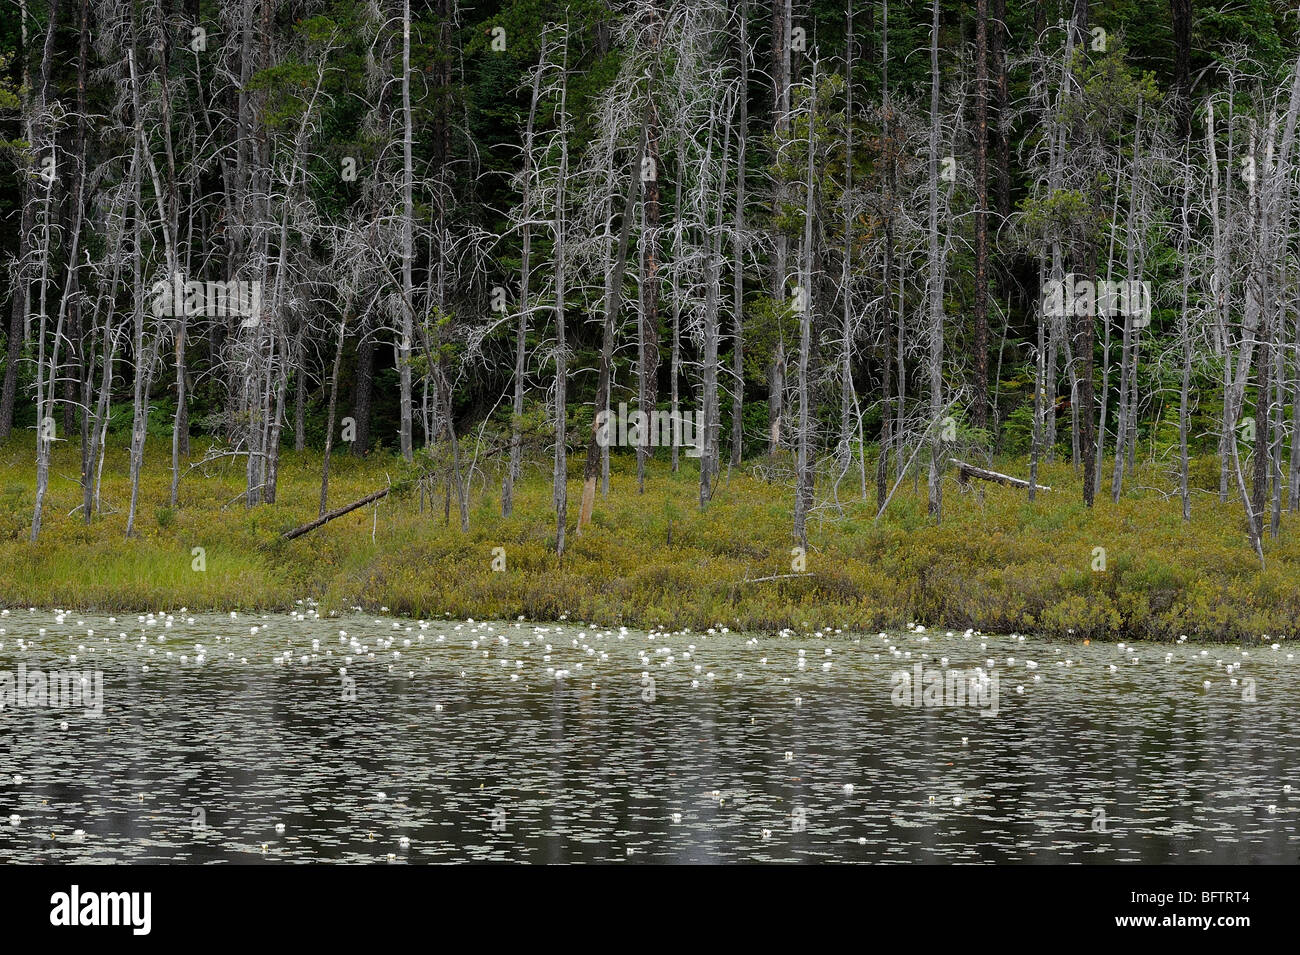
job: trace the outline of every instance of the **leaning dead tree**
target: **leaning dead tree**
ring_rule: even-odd
[[[1029,481],[973,465],[952,457],[949,462],[958,468],[959,482],[964,486],[968,485],[971,479],[977,479],[1007,486],[1028,489],[1031,485]],[[1050,487],[1042,485],[1036,485],[1034,490],[1051,491]]]
[[[329,512],[321,515],[316,519],[284,533],[282,539],[291,540],[304,535],[338,518],[384,498],[390,493],[392,487],[386,487],[371,493],[358,500]]]

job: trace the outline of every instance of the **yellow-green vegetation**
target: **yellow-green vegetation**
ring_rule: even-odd
[[[129,486],[124,449],[111,447],[104,466],[103,509],[88,527],[81,520],[78,449],[61,445],[54,458],[45,526],[38,544],[28,542],[34,490],[33,448],[14,441],[0,452],[0,604],[114,610],[280,609],[310,596],[332,610],[356,605],[427,617],[574,619],[608,624],[758,630],[815,626],[879,629],[915,621],[932,626],[1112,638],[1257,640],[1292,633],[1300,616],[1300,520],[1284,514],[1281,535],[1266,542],[1267,567],[1262,571],[1246,537],[1240,503],[1220,503],[1207,489],[1194,492],[1191,522],[1183,522],[1178,497],[1147,488],[1170,485],[1168,475],[1140,472],[1117,506],[1102,495],[1092,512],[1084,507],[1069,462],[1044,467],[1040,480],[1055,487],[1031,505],[1022,491],[986,484],[961,493],[954,479],[947,484],[944,519],[937,525],[926,515],[925,488],[905,478],[883,519],[873,522],[874,503],[854,499],[851,478],[840,485],[841,508],[822,504],[810,518],[806,576],[792,576],[791,491],[739,470],[724,473],[712,504],[700,512],[695,461],[686,460],[678,474],[656,461],[639,495],[631,456],[615,456],[609,497],[598,497],[593,523],[557,558],[549,474],[539,467],[525,471],[511,519],[501,518],[498,481],[477,477],[471,492],[469,533],[461,533],[454,493],[448,520],[442,483],[429,501],[411,485],[292,542],[278,535],[317,516],[320,454],[283,454],[277,503],[247,510],[237,498],[244,485],[242,458],[226,458],[190,472],[181,485],[179,507],[167,507],[169,450],[157,445],[146,455],[136,538],[124,538]],[[358,499],[404,471],[395,458],[335,456],[329,506]],[[569,517],[576,520],[580,456],[572,470]],[[1010,459],[995,467],[1022,475],[1025,462]],[[505,570],[493,571],[494,548],[504,548]],[[1217,480],[1217,471],[1201,463],[1192,473]],[[203,548],[204,570],[195,570],[195,548]],[[1097,571],[1098,548],[1105,548],[1105,570]]]

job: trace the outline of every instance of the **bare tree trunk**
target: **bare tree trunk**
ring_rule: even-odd
[[[658,178],[660,163],[660,119],[657,99],[656,76],[662,25],[656,3],[646,7],[650,21],[647,25],[649,43],[655,59],[649,71],[642,183],[642,231],[639,252],[640,271],[639,292],[640,297],[638,359],[638,410],[643,416],[643,425],[648,427],[657,404],[659,355],[659,258],[658,235],[660,223],[660,192]],[[637,446],[638,493],[644,493],[646,462],[652,451],[648,441],[642,439]]]
[[[188,397],[186,392],[185,369],[186,360],[185,351],[187,324],[183,316],[186,310],[182,309],[182,316],[179,321],[175,337],[177,408],[174,416],[172,444],[172,477],[169,494],[169,505],[176,507],[178,499],[178,488],[180,477],[180,462],[182,451],[181,427],[186,418],[184,411]]]
[[[1180,495],[1184,522],[1190,521],[1191,516],[1189,486],[1189,400],[1192,358],[1192,340],[1188,302],[1191,279],[1191,266],[1192,246],[1189,219],[1192,177],[1189,173],[1184,180],[1184,189],[1181,210],[1183,271],[1179,329],[1182,359],[1179,405]],[[1190,133],[1185,142],[1185,162],[1190,158]]]
[[[547,48],[543,39],[539,65],[534,74],[528,119],[525,131],[523,158],[525,166],[523,176],[522,226],[519,300],[515,347],[514,386],[512,409],[510,457],[502,492],[502,515],[509,517],[513,510],[514,483],[519,479],[522,442],[522,419],[524,408],[524,380],[530,291],[532,230],[531,223],[531,194],[534,158],[534,141],[536,114],[539,101],[542,70],[546,62]]]
[[[1043,421],[1045,386],[1045,331],[1046,319],[1043,310],[1040,306],[1037,310],[1037,340],[1034,352],[1035,366],[1029,488],[1028,498],[1032,503],[1035,499],[1038,480],[1040,458],[1043,439]],[[1045,285],[1046,263],[1040,264],[1040,287]]]
[[[1122,489],[1126,452],[1130,442],[1135,399],[1133,392],[1135,384],[1134,378],[1137,359],[1133,316],[1127,313],[1124,317],[1120,369],[1120,387],[1114,467],[1112,477],[1112,501],[1118,503]],[[1139,158],[1141,123],[1141,109],[1139,106],[1138,125],[1134,139],[1126,238],[1126,279],[1134,278],[1135,262],[1135,246],[1138,241],[1137,193],[1140,188]]]
[[[357,349],[356,385],[353,406],[353,415],[355,423],[355,440],[352,445],[352,453],[358,457],[367,453],[370,442],[371,411],[374,373],[374,342],[363,327]]]
[[[1261,323],[1261,335],[1256,369],[1255,439],[1252,456],[1253,477],[1252,482],[1251,507],[1256,523],[1256,535],[1262,536],[1264,511],[1268,493],[1271,423],[1272,366],[1270,304],[1264,304],[1265,317]]]
[[[32,235],[36,227],[37,197],[35,187],[35,176],[24,176],[20,190],[22,205],[17,253],[17,266],[13,275],[13,299],[7,338],[5,372],[0,391],[0,440],[9,439],[12,429],[22,348],[30,333],[31,284],[29,259],[33,253]],[[22,73],[20,90],[24,99],[25,135],[28,142],[35,145],[44,141],[43,127],[45,107],[48,99],[55,46],[60,0],[50,0],[48,26],[45,34],[35,108],[26,100],[33,86],[28,65],[29,38],[28,31],[29,13],[26,0],[19,0],[19,15]]]
[[[835,487],[852,466],[853,448],[861,423],[861,416],[856,414],[858,403],[853,378],[854,344],[856,337],[851,279],[853,251],[853,217],[850,202],[853,186],[853,152],[854,92],[853,71],[854,59],[852,6],[850,2],[846,7],[846,99],[844,131],[845,164],[843,246],[841,257],[840,293],[842,306],[841,325],[842,350],[841,355],[841,393],[840,452],[842,463]],[[861,498],[866,499],[866,473],[862,442],[858,441]]]
[[[1300,311],[1293,306],[1296,317],[1292,330],[1293,373],[1291,387],[1292,409],[1291,443],[1288,484],[1288,511],[1295,512],[1300,508]]]
[[[75,211],[76,223],[73,230],[71,251],[68,262],[68,276],[60,302],[52,339],[47,357],[48,302],[51,265],[55,175],[46,177],[46,185],[41,214],[40,268],[38,282],[39,323],[36,371],[37,453],[36,493],[29,541],[34,543],[38,540],[42,524],[44,500],[47,492],[53,444],[56,439],[54,411],[58,381],[59,353],[64,333],[64,321],[69,294],[75,281],[82,216],[79,200]],[[47,35],[46,56],[42,66],[42,89],[38,109],[44,113],[49,84],[48,76],[50,40]],[[33,145],[38,149],[50,148],[47,157],[55,156],[55,134],[51,129],[48,145],[44,139]],[[54,33],[58,6],[52,5],[49,32]],[[82,188],[79,183],[75,190],[78,198]]]
[[[169,80],[170,64],[170,36],[166,23],[161,19],[157,26],[158,34],[157,50],[159,54],[160,122],[166,165],[161,191],[159,187],[159,174],[151,149],[146,148],[146,156],[154,185],[162,226],[169,279],[177,280],[181,273],[179,218],[179,191],[172,128],[172,106]],[[169,505],[176,506],[183,441],[181,429],[188,424],[186,409],[188,398],[185,385],[186,363],[187,308],[182,304],[177,310],[174,346],[177,403],[173,421],[172,448],[172,478],[169,493]]]
[[[700,507],[705,507],[711,498],[714,490],[713,482],[719,471],[719,362],[718,357],[720,332],[719,311],[721,292],[723,208],[730,157],[731,135],[731,113],[724,103],[723,154],[718,174],[717,200],[712,227],[705,232],[707,261],[705,272],[704,339],[702,420],[696,425],[704,428],[704,446],[700,461]],[[701,205],[702,221],[707,214],[707,201]],[[710,155],[706,150],[706,165]]]
[[[60,346],[64,338],[64,328],[69,294],[74,284],[81,225],[81,209],[77,209],[64,292],[60,299],[48,360],[46,361],[47,305],[53,182],[46,192],[45,208],[42,215],[44,226],[42,263],[39,284],[39,304],[40,308],[37,371],[37,484],[30,540],[34,543],[38,540],[42,521],[44,500],[48,487],[50,463],[55,436],[54,410],[58,380]]]
[[[1083,308],[1084,314],[1076,315],[1076,357],[1081,356],[1082,369],[1078,376],[1078,418],[1080,425],[1079,445],[1083,468],[1083,500],[1087,507],[1093,507],[1096,485],[1095,477],[1096,471],[1096,409],[1094,389],[1095,316]],[[1095,250],[1090,244],[1086,257],[1088,274],[1095,274]]]
[[[929,152],[929,231],[927,300],[929,309],[929,419],[927,423],[927,439],[929,446],[928,489],[928,512],[938,520],[942,514],[941,457],[939,442],[942,409],[942,376],[944,317],[943,289],[944,281],[939,242],[940,80],[938,49],[939,19],[939,1],[932,0],[932,32],[930,52],[931,78]]]
[[[737,133],[737,168],[733,231],[733,325],[732,376],[733,380],[732,427],[730,465],[738,468],[743,458],[743,407],[744,403],[743,322],[745,250],[746,157],[748,136],[748,114],[747,109],[750,49],[748,38],[747,0],[738,0],[739,32],[739,83]]]
[[[300,323],[295,335],[292,352],[294,359],[291,364],[294,370],[294,451],[300,453],[305,449],[305,411],[311,380],[307,368],[305,338],[305,321]]]
[[[792,13],[792,0],[772,0],[772,54],[774,91],[773,108],[776,145],[778,152],[790,136],[790,94],[791,72],[790,49]],[[782,434],[786,362],[784,340],[779,338],[769,373],[769,454],[775,456],[779,450]],[[788,239],[783,229],[777,228],[775,237],[772,282],[772,298],[779,304],[786,298]],[[785,198],[785,188],[778,183],[773,196],[774,212],[779,215]]]
[[[809,111],[805,192],[804,227],[802,246],[802,290],[800,316],[800,340],[797,381],[800,417],[797,438],[796,489],[794,516],[794,538],[800,547],[807,548],[806,522],[813,495],[813,477],[809,443],[811,427],[810,399],[808,375],[813,324],[815,319],[814,265],[815,167],[815,131],[818,66],[814,60],[812,78],[808,95]]]
[[[280,361],[276,371],[275,404],[269,431],[267,467],[265,480],[264,501],[268,504],[275,504],[278,490],[278,466],[288,384],[288,370],[290,362],[289,346],[285,335],[282,333],[277,336]]]
[[[1094,467],[1095,481],[1094,496],[1099,493],[1103,468],[1110,394],[1112,319],[1110,313],[1106,312],[1102,314],[1104,334],[1102,346],[1103,362],[1098,434]],[[1106,282],[1112,281],[1114,268],[1114,252],[1120,192],[1116,188],[1112,208],[1105,275]],[[1116,446],[1118,455],[1120,428],[1116,428]],[[1121,399],[1119,412],[1121,418],[1124,405]],[[1131,206],[1129,221],[1134,221]]]
[[[1219,444],[1220,480],[1219,496],[1221,502],[1227,502],[1228,493],[1229,435],[1236,427],[1232,405],[1232,365],[1230,351],[1226,341],[1227,289],[1225,245],[1220,208],[1220,185],[1216,141],[1216,127],[1213,103],[1212,98],[1207,103],[1206,144],[1209,164],[1210,198],[1210,213],[1212,232],[1213,273],[1212,290],[1216,337],[1223,354],[1223,404]]]
[[[134,307],[134,335],[133,356],[134,366],[132,432],[130,452],[130,500],[125,534],[128,538],[133,536],[139,497],[140,474],[147,428],[148,396],[152,379],[154,356],[145,346],[144,331],[143,237],[145,229],[145,218],[141,193],[141,181],[138,176],[133,184],[135,205],[133,214],[135,233],[135,240],[132,251]],[[140,156],[145,150],[140,117],[136,115],[136,156]]]
[[[1288,484],[1288,511],[1294,512],[1300,509],[1300,310],[1296,309],[1293,301],[1293,311],[1296,315],[1292,330],[1292,354],[1293,369],[1291,385],[1292,405],[1292,415],[1291,438]]]
[[[567,511],[567,405],[566,401],[567,345],[565,298],[567,293],[566,278],[566,237],[565,192],[569,171],[569,159],[567,129],[567,97],[568,29],[566,25],[558,117],[560,154],[559,169],[555,187],[554,245],[556,347],[555,353],[556,375],[554,407],[555,423],[555,452],[553,470],[553,495],[556,512],[556,553],[562,556],[565,552]]]
[[[778,340],[772,363],[769,369],[769,455],[775,456],[779,451],[782,438],[782,421],[784,405],[785,377],[787,366],[784,338]]]
[[[1253,511],[1250,494],[1247,489],[1240,461],[1236,430],[1229,432],[1229,445],[1230,453],[1238,488],[1246,513],[1249,538],[1263,567],[1264,561],[1261,536],[1259,530],[1258,515]]]
[[[64,376],[64,408],[65,432],[70,434],[79,427],[82,474],[86,472],[88,438],[87,421],[89,398],[85,386],[89,373],[87,369],[87,338],[84,322],[79,263],[72,274],[69,286],[69,352],[76,373]],[[78,57],[76,76],[76,131],[74,140],[76,194],[73,209],[84,209],[88,138],[87,73],[89,66],[89,0],[80,0],[77,19]]]
[[[889,458],[894,439],[893,422],[895,412],[892,389],[893,347],[893,314],[894,214],[895,150],[892,138],[892,111],[889,82],[889,0],[882,0],[881,51],[881,85],[885,191],[884,252],[881,287],[883,344],[881,356],[881,372],[882,425],[876,472],[876,516],[881,514],[889,497],[888,482]]]
[[[595,406],[596,417],[588,443],[584,467],[584,481],[578,522],[574,532],[576,537],[590,521],[594,505],[596,481],[609,441],[601,442],[601,419],[608,425],[608,409],[610,397],[613,349],[616,337],[616,318],[622,304],[622,289],[626,268],[632,222],[642,182],[641,170],[646,148],[647,128],[643,127],[635,159],[629,179],[628,191],[623,208],[615,260],[607,275],[604,293],[604,316],[600,365]]]
[[[1270,536],[1276,540],[1280,532],[1281,510],[1281,457],[1283,438],[1283,412],[1285,361],[1281,348],[1273,348],[1274,359],[1272,373],[1272,389],[1271,393],[1272,417],[1270,428],[1272,439],[1270,444],[1271,476],[1271,493]],[[1282,334],[1279,321],[1278,336]]]
[[[987,429],[989,424],[988,381],[988,135],[988,0],[976,0],[976,69],[975,170],[976,206],[974,220],[975,231],[974,370],[974,394],[973,398],[974,424],[981,429]]]
[[[89,525],[98,502],[96,473],[96,464],[101,455],[102,443],[107,424],[117,348],[118,330],[113,324],[114,313],[113,302],[118,292],[123,248],[126,240],[125,229],[118,230],[112,258],[112,270],[109,294],[100,296],[95,309],[95,326],[102,305],[105,316],[102,340],[102,364],[100,384],[93,414],[89,411],[93,373],[93,358],[87,362],[84,389],[86,409],[83,431],[84,450],[82,468],[83,504],[83,521]],[[127,189],[132,191],[139,175],[138,162],[139,151],[134,149],[126,181]],[[122,199],[122,218],[125,218],[128,196]]]
[[[906,335],[906,290],[904,269],[897,268],[897,291],[898,311],[896,329],[894,336],[896,377],[897,381],[895,408],[895,460],[898,476],[900,481],[908,465],[902,454],[905,431],[906,399],[907,382],[905,349]]]
[[[330,465],[334,439],[339,378],[348,317],[351,307],[356,278],[354,273],[353,282],[349,283],[340,313],[339,326],[330,382],[325,443],[323,458],[319,516],[325,516],[327,507]]]
[[[30,539],[34,543],[39,536],[44,498],[48,488],[49,467],[53,440],[53,409],[61,325],[62,309],[49,360],[49,387],[45,385],[46,366],[47,304],[50,265],[53,194],[56,176],[47,174],[41,214],[42,232],[39,248],[40,266],[38,282],[39,322],[39,337],[36,368],[37,452],[37,478],[36,495]],[[47,142],[44,118],[48,100],[54,41],[58,17],[59,0],[51,0],[50,15],[42,59],[40,89],[35,110],[37,117],[28,125],[33,135],[32,145],[37,150],[49,150],[44,156],[55,157],[55,134],[51,131]],[[26,201],[31,204],[36,197],[31,189],[26,191]]]
[[[680,286],[680,274],[682,270],[683,248],[682,202],[677,202],[674,220],[674,259],[671,274],[672,315],[670,357],[670,417],[674,422],[680,420],[680,385],[682,361],[681,339],[682,329],[682,298]],[[673,473],[678,473],[680,466],[679,445],[674,440],[671,450],[671,468]],[[684,165],[679,155],[678,168],[678,185],[679,195],[684,193],[686,183]]]
[[[411,361],[411,349],[414,332],[414,311],[412,269],[413,247],[413,162],[412,155],[413,133],[410,92],[410,38],[411,20],[409,0],[404,0],[403,7],[402,77],[401,84],[403,120],[403,184],[402,261],[403,309],[398,358],[400,383],[400,452],[407,462],[413,461],[412,432]]]

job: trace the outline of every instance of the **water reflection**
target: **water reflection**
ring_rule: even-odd
[[[191,615],[137,619],[20,610],[0,619],[0,669],[94,667],[104,672],[104,715],[9,705],[0,713],[0,860],[19,862],[557,861],[1296,862],[1300,855],[1297,827],[1300,748],[1287,705],[1300,692],[1300,671],[1287,647],[1093,646],[957,634],[667,635],[560,624],[420,622],[362,615],[317,620],[310,610],[270,617]],[[891,675],[943,657],[950,667],[986,668],[1001,677],[998,716],[985,719],[976,708],[912,708],[891,703]]]

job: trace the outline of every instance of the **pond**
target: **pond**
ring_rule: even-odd
[[[414,620],[360,612],[321,617],[309,602],[292,613],[109,615],[11,608],[0,621],[0,862],[440,862],[444,861],[801,862],[1279,863],[1300,859],[1300,740],[1295,723],[1300,671],[1290,645],[1094,644],[956,632],[849,633],[825,628],[797,634],[655,633],[562,622]]]

